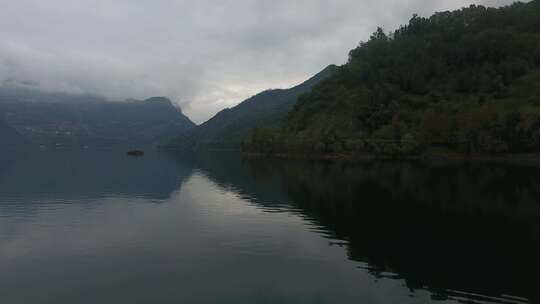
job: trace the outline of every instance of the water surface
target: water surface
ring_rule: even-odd
[[[129,158],[121,151],[51,151],[0,161],[0,296],[3,303],[431,303],[534,303],[539,301],[538,281],[540,248],[540,167],[530,164],[382,162],[344,163],[243,159],[237,154],[178,155],[151,153],[141,158]]]

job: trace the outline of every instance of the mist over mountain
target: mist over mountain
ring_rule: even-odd
[[[168,138],[172,138],[194,127],[194,123],[176,106],[166,97],[155,97],[145,100],[132,100],[120,102],[114,102],[90,95],[75,95],[59,93],[45,93],[27,89],[3,88],[0,92],[0,119],[36,145],[76,147],[85,146],[150,146]]]
[[[438,11],[454,9],[474,3],[495,6],[510,4],[513,0],[389,0],[377,1],[359,0],[264,1],[240,0],[224,2],[213,0],[183,1],[160,0],[146,1],[121,0],[113,1],[88,1],[58,0],[47,4],[40,0],[6,1],[2,2],[0,14],[0,83],[16,81],[30,84],[50,92],[56,91],[98,94],[112,100],[121,100],[132,97],[142,99],[148,96],[167,96],[180,104],[184,112],[195,122],[202,123],[219,111],[268,88],[283,88],[313,75],[329,63],[343,64],[347,58],[346,52],[363,39],[367,39],[375,27],[395,28],[414,13],[425,15]]]
[[[277,125],[295,105],[299,96],[309,91],[317,84],[331,75],[337,70],[337,66],[331,65],[320,72],[308,80],[298,85],[288,89],[273,89],[262,92],[242,102],[233,108],[227,109],[221,111],[208,121],[185,133],[165,145],[168,148],[191,149],[239,149],[242,142],[245,138],[254,128],[264,126],[268,127]]]

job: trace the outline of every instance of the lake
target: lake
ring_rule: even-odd
[[[4,158],[0,163],[0,299],[3,303],[362,303],[538,303],[540,299],[540,165],[526,163],[516,164],[503,163],[363,161],[355,163],[290,160],[244,159],[237,153],[208,153],[193,155],[151,152],[140,158],[127,157],[124,150],[68,151],[57,150]]]

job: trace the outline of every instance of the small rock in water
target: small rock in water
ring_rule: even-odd
[[[132,150],[127,152],[127,155],[132,156],[134,156],[139,157],[144,155],[144,151],[140,150]]]

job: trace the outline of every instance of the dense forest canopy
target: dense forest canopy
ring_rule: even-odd
[[[254,130],[244,144],[245,150],[258,152],[345,153],[367,152],[376,154],[405,155],[437,150],[467,153],[517,153],[536,152],[540,150],[540,1],[536,0],[528,3],[517,3],[503,8],[490,8],[474,5],[457,11],[436,13],[428,19],[414,15],[409,23],[388,34],[380,27],[369,39],[350,52],[348,62],[339,68],[335,74],[319,84],[310,92],[303,95],[280,127]]]

